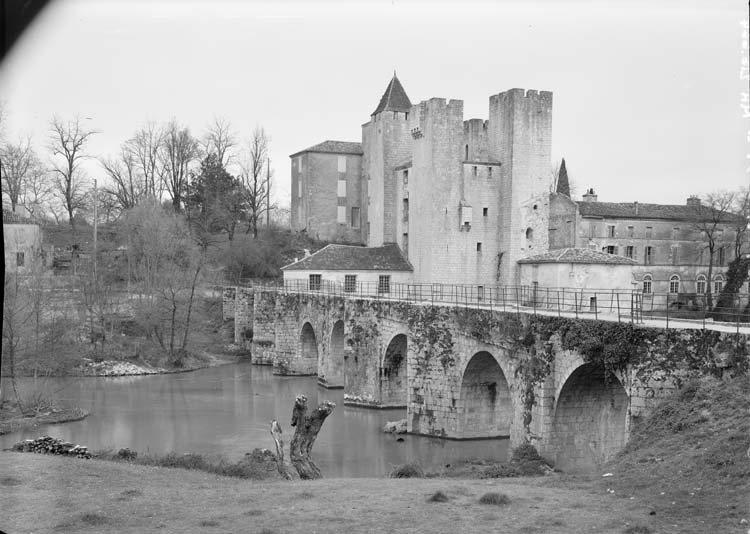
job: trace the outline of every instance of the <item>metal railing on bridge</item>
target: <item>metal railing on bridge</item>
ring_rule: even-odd
[[[678,293],[643,293],[639,290],[627,290],[526,286],[493,286],[450,284],[415,284],[364,282],[346,284],[328,280],[288,280],[278,284],[240,283],[269,290],[298,293],[407,302],[418,304],[447,305],[457,307],[483,308],[500,311],[588,318],[643,324],[658,321],[667,328],[688,322],[703,328],[710,327],[715,324],[736,325],[737,329],[750,323],[750,295],[737,293],[731,296],[731,305],[717,306],[718,294],[713,297],[713,306],[708,307],[706,295]]]

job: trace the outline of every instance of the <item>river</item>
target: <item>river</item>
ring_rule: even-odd
[[[0,436],[0,448],[6,448],[23,439],[49,435],[86,446],[91,450],[128,448],[141,452],[191,452],[223,456],[235,461],[256,447],[275,448],[269,430],[271,419],[278,419],[288,440],[293,430],[289,423],[295,396],[303,393],[308,399],[308,406],[313,407],[325,399],[336,403],[336,408],[325,422],[313,448],[313,458],[326,477],[355,477],[384,476],[395,466],[410,461],[419,461],[425,469],[434,469],[460,459],[477,458],[503,461],[507,459],[508,440],[451,441],[421,436],[384,434],[380,430],[386,421],[405,418],[405,410],[375,410],[343,406],[343,390],[326,390],[317,385],[314,377],[274,377],[271,368],[242,363],[177,374],[105,378],[100,377],[46,379],[45,390],[55,392],[57,398],[89,411],[90,415],[82,421],[41,426],[31,430]],[[22,390],[32,387],[29,380],[21,380]]]

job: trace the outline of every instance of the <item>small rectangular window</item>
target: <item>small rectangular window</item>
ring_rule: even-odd
[[[481,252],[482,250],[482,244],[481,242],[477,242],[476,245],[476,250],[477,252]]]
[[[321,289],[321,281],[322,275],[318,274],[310,274],[309,277],[309,290],[317,291]]]
[[[680,247],[678,246],[673,246],[672,249],[672,264],[675,265],[679,265],[680,263]]]
[[[406,186],[408,185],[408,170],[404,170],[403,173],[403,185]]]
[[[652,238],[653,229],[651,226],[647,226],[645,229],[645,238],[648,239]]]
[[[346,156],[339,155],[337,161],[338,172],[345,173],[346,171]]]
[[[634,236],[634,226],[628,226],[628,236],[629,238],[633,238]]]
[[[351,226],[356,229],[360,228],[360,208],[358,207],[352,207],[351,210]]]
[[[390,293],[390,275],[380,275],[378,281],[378,294]]]
[[[488,167],[488,179],[492,179],[493,173],[493,169],[492,167]]]
[[[653,263],[653,247],[650,246],[646,246],[644,252],[644,264],[648,265]]]
[[[409,217],[409,200],[407,199],[403,199],[402,206],[402,220],[404,223],[408,223]]]
[[[346,222],[346,206],[337,206],[337,222],[340,224],[345,224]]]
[[[477,166],[473,166],[472,169],[472,174],[473,176],[477,176],[478,172],[478,168]]]
[[[488,216],[488,209],[489,208],[485,207],[483,209],[483,216]]]
[[[608,225],[608,237],[613,238],[615,237],[615,225]]]
[[[338,197],[346,197],[346,180],[338,180],[337,187],[337,191]]]
[[[408,256],[408,246],[409,242],[408,237],[408,233],[403,233],[402,238],[402,250],[404,254]]]
[[[356,292],[357,284],[357,275],[345,275],[344,282],[344,292]]]
[[[603,251],[607,253],[612,255],[616,254],[616,246],[612,245],[611,245],[604,247]]]
[[[634,257],[634,247],[632,246],[626,246],[625,252],[625,256],[628,258],[633,259]]]
[[[22,268],[25,264],[25,253],[23,252],[17,252],[16,256],[17,260],[17,266]]]
[[[673,240],[678,238],[680,230],[680,228],[678,227],[674,227],[672,230],[672,238]]]
[[[718,249],[718,258],[717,263],[719,266],[723,266],[725,262],[725,249],[723,246]]]

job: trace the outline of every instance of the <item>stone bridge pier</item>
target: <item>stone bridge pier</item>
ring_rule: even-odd
[[[256,291],[251,300],[240,287],[235,291],[233,309],[237,322],[252,316],[253,362],[273,365],[275,374],[316,376],[321,387],[345,389],[345,404],[377,408],[406,407],[408,432],[451,439],[509,438],[514,447],[528,440],[560,469],[601,464],[624,447],[632,425],[674,387],[671,376],[691,372],[689,366],[679,371],[673,361],[679,354],[689,362],[705,362],[736,347],[750,348],[747,337],[703,331],[667,331],[638,328],[650,337],[648,359],[607,372],[596,350],[587,357],[572,348],[565,349],[561,333],[576,325],[595,333],[623,325],[494,311],[322,295]],[[239,337],[248,325],[235,325]],[[246,310],[252,301],[252,315]]]

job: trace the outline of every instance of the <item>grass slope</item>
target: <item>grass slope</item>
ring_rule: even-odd
[[[671,516],[682,525],[695,525],[695,532],[747,532],[750,525],[741,520],[750,521],[750,377],[741,377],[726,382],[710,379],[690,383],[672,397],[666,400],[632,431],[630,440],[624,451],[605,468],[614,476],[599,480],[599,487],[624,497],[633,496],[651,503],[656,516]]]

